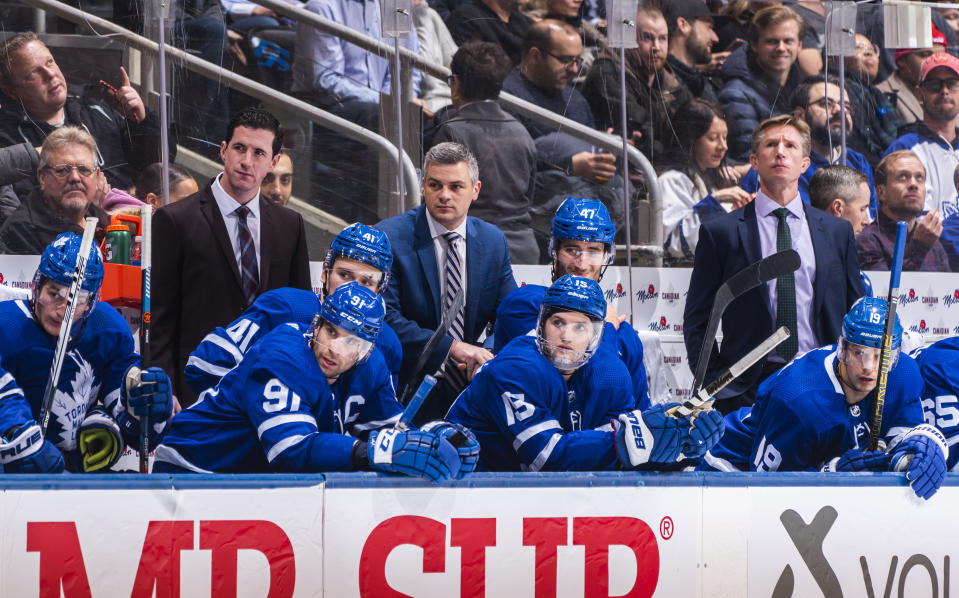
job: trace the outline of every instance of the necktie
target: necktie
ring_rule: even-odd
[[[259,283],[257,258],[252,235],[247,223],[247,218],[251,211],[246,205],[238,207],[234,212],[238,218],[238,241],[240,248],[240,257],[239,268],[242,288],[248,304],[252,304],[257,294]]]
[[[786,326],[791,333],[790,337],[779,345],[778,352],[787,362],[791,360],[798,350],[797,308],[796,301],[795,273],[791,272],[777,278],[777,314],[776,327]],[[791,235],[787,220],[789,210],[785,207],[777,209],[773,212],[778,219],[777,238],[777,251],[784,251],[792,248]]]
[[[448,246],[446,254],[446,290],[444,302],[444,311],[451,307],[457,294],[462,287],[462,281],[463,269],[457,249],[460,238],[459,234],[451,231],[443,234]],[[455,340],[464,340],[464,314],[462,306],[454,319],[450,331]]]

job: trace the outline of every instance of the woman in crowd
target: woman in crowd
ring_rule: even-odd
[[[730,178],[733,171],[725,166],[727,126],[720,108],[707,100],[696,98],[679,107],[673,121],[675,136],[674,143],[665,161],[666,167],[658,178],[662,193],[663,210],[664,246],[668,262],[674,265],[689,265],[694,254],[701,221],[724,213],[748,202],[752,198],[748,193],[735,185],[736,181]]]

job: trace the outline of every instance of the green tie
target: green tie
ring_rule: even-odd
[[[788,363],[798,351],[798,340],[797,315],[795,277],[793,271],[777,278],[777,316],[776,327],[786,326],[791,333],[790,337],[781,343],[778,348],[778,352]],[[791,234],[787,221],[789,210],[785,207],[777,209],[773,212],[778,219],[777,240],[777,251],[781,252],[792,248]]]

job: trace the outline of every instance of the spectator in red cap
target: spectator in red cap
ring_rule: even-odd
[[[900,150],[911,150],[918,158],[925,170],[925,202],[920,214],[925,214],[938,225],[942,220],[959,212],[955,190],[953,186],[953,173],[959,162],[959,129],[956,124],[959,119],[959,58],[944,52],[927,57],[921,64],[919,91],[922,102],[923,120],[901,128],[903,134],[887,148],[886,156]]]
[[[933,23],[932,28],[932,35],[933,47],[924,49],[910,48],[896,50],[895,55],[896,70],[891,73],[888,78],[876,86],[890,98],[903,125],[914,123],[922,119],[922,108],[917,88],[920,78],[920,68],[923,61],[934,54],[945,52],[948,44],[944,35]]]

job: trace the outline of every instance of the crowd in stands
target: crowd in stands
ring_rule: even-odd
[[[635,205],[648,188],[643,175],[630,167],[626,177],[621,159],[555,127],[504,109],[496,102],[501,90],[590,128],[624,135],[655,166],[663,202],[663,240],[667,265],[692,265],[700,223],[743,206],[758,192],[758,175],[750,163],[752,132],[766,118],[789,113],[811,127],[810,165],[800,178],[799,192],[807,205],[812,176],[826,165],[845,164],[867,176],[870,193],[869,218],[881,222],[880,190],[873,173],[886,155],[911,150],[924,168],[924,204],[912,221],[929,256],[946,253],[946,259],[920,260],[916,267],[948,270],[959,261],[952,240],[959,203],[953,181],[959,162],[957,127],[959,76],[956,9],[932,10],[931,48],[883,48],[883,11],[866,5],[858,11],[853,55],[844,56],[845,87],[838,89],[838,58],[827,53],[825,1],[775,2],[641,1],[635,23],[637,47],[626,50],[622,66],[618,49],[608,47],[602,0],[416,0],[411,32],[400,40],[406,48],[453,71],[446,82],[411,68],[405,80],[423,127],[412,156],[446,140],[465,144],[481,163],[482,189],[470,213],[498,227],[508,238],[512,263],[546,263],[549,221],[559,204],[568,196],[596,197],[605,203],[621,230],[626,216],[621,200],[625,186]],[[0,145],[7,145],[0,161],[0,218],[21,222],[42,183],[38,151],[47,135],[62,125],[79,125],[94,137],[98,146],[90,202],[96,208],[113,207],[126,192],[155,205],[160,197],[137,182],[159,158],[159,123],[123,70],[111,78],[119,84],[105,96],[68,83],[47,47],[30,33],[10,37],[0,51]],[[386,132],[392,65],[388,59],[247,0],[179,2],[174,13],[176,42],[217,64],[228,65],[374,132]],[[347,221],[374,222],[382,217],[377,174],[384,168],[374,150],[339,133],[314,126],[310,147],[292,149],[306,153],[312,199]],[[187,81],[175,99],[171,159],[178,144],[216,159],[229,115],[248,105],[212,78],[178,74]],[[297,6],[382,41],[380,3],[371,0],[311,0]],[[273,200],[283,204],[292,192],[292,155],[288,152],[267,180]],[[132,1],[115,5],[115,13],[136,30],[143,27],[144,12]],[[621,120],[621,97],[625,97],[626,131]],[[862,257],[864,269],[875,266],[873,259]],[[625,70],[625,92],[620,87],[620,68]],[[182,118],[192,110],[203,118]]]

